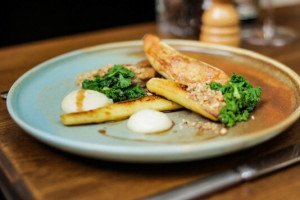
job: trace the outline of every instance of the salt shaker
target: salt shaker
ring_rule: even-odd
[[[202,20],[202,24],[200,36],[200,41],[212,43],[222,44],[232,46],[239,46],[241,41],[239,18],[239,14],[238,13],[233,5],[232,0],[213,0],[210,8],[203,13]]]

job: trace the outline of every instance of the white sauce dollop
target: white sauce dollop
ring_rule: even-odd
[[[61,105],[62,109],[65,113],[69,113],[85,111],[91,110],[108,105],[113,103],[111,99],[107,98],[105,94],[100,93],[96,91],[91,90],[87,90],[79,89],[81,90],[76,90],[68,94],[63,100]]]
[[[130,117],[127,124],[128,128],[134,132],[144,134],[149,134],[161,132],[167,130],[171,128],[173,124],[172,122],[166,114],[161,112],[149,109],[145,109],[137,112]]]

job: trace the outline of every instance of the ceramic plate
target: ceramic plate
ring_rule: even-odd
[[[10,114],[17,124],[33,137],[49,145],[65,151],[89,157],[119,161],[142,162],[170,162],[200,159],[226,154],[247,148],[263,142],[279,134],[298,119],[300,113],[299,104],[299,76],[289,68],[278,62],[262,55],[242,49],[202,43],[196,41],[176,40],[164,40],[185,54],[209,63],[222,69],[229,75],[233,72],[245,76],[253,85],[262,87],[262,99],[248,121],[239,123],[228,131],[224,136],[212,131],[202,131],[182,124],[183,119],[193,122],[200,120],[205,122],[207,120],[198,115],[187,110],[166,113],[175,122],[175,126],[170,130],[162,134],[150,135],[142,135],[131,132],[126,126],[127,120],[116,122],[68,127],[61,124],[60,117],[62,111],[60,106],[64,96],[73,90],[78,89],[74,82],[77,74],[100,68],[107,64],[133,64],[145,59],[141,41],[133,41],[107,44],[78,50],[62,55],[47,61],[35,67],[26,73],[16,81],[10,90],[7,101],[7,106]]]

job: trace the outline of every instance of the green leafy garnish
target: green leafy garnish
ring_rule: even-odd
[[[125,68],[121,65],[114,65],[114,67],[102,78],[98,75],[96,75],[94,80],[84,80],[82,83],[82,88],[84,89],[88,89],[97,91],[103,93],[109,98],[113,99],[114,102],[124,101],[127,100],[139,98],[145,96],[145,92],[143,88],[138,84],[136,85],[132,85],[131,81],[132,79],[135,75],[135,73]]]
[[[226,104],[221,110],[219,117],[220,121],[226,125],[226,126],[230,127],[234,126],[236,122],[245,121],[247,120],[251,111],[255,108],[256,104],[260,101],[261,93],[261,87],[253,87],[248,80],[246,80],[243,76],[239,76],[233,73],[230,79],[226,85],[221,84],[216,82],[209,83],[211,90],[221,91],[224,96]]]

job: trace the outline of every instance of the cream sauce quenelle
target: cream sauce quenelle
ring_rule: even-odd
[[[62,109],[65,113],[69,113],[85,111],[91,110],[108,105],[113,103],[112,99],[107,98],[105,94],[100,93],[96,91],[91,90],[87,90],[79,89],[81,90],[76,90],[68,94],[63,100],[61,105]]]
[[[170,129],[173,125],[173,123],[166,114],[155,110],[148,109],[144,109],[137,112],[130,117],[128,121],[127,125],[129,129],[136,133],[145,134],[150,134],[162,132]]]

